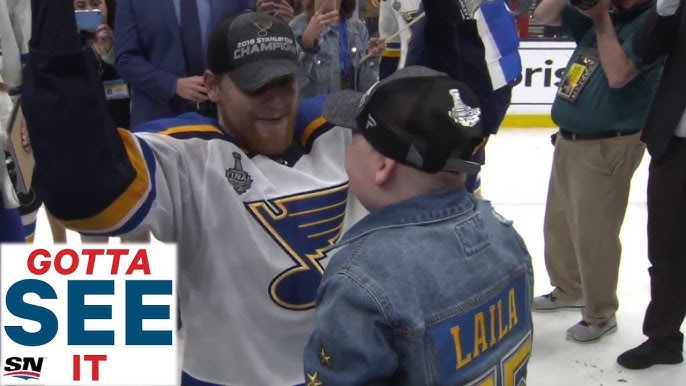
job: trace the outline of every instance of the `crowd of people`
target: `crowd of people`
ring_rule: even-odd
[[[684,0],[541,0],[532,20],[557,29],[577,42],[554,101],[551,118],[558,125],[544,221],[545,261],[553,292],[533,295],[533,267],[524,239],[479,195],[479,173],[489,136],[497,132],[509,107],[512,89],[522,70],[516,21],[504,0],[479,3],[435,0],[379,0],[378,32],[356,14],[373,4],[351,0],[166,0],[162,2],[123,0],[0,0],[0,34],[3,62],[0,94],[4,113],[21,107],[26,122],[2,121],[2,146],[7,148],[9,129],[21,131],[22,149],[36,159],[31,190],[16,192],[16,164],[0,168],[0,242],[31,241],[37,210],[44,204],[55,242],[66,242],[65,228],[80,232],[83,242],[104,242],[117,235],[127,242],[149,242],[151,237],[178,245],[180,313],[185,337],[182,384],[188,386],[239,384],[279,385],[438,384],[463,385],[493,375],[492,384],[518,384],[525,379],[534,331],[531,312],[579,309],[582,319],[565,331],[567,340],[580,343],[595,343],[617,329],[620,232],[626,210],[631,179],[647,148],[652,157],[648,189],[648,230],[651,294],[643,331],[649,340],[617,357],[618,364],[630,369],[683,362],[683,335],[679,329],[686,316],[686,261],[679,242],[683,192],[681,161],[686,130],[686,94],[677,88],[686,59]],[[514,16],[526,11],[522,1]],[[99,22],[86,25],[93,14]]]

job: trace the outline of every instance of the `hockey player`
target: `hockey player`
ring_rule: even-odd
[[[515,24],[510,12],[503,0],[485,1],[456,0],[443,3],[423,2],[420,12],[426,11],[426,19],[432,19],[431,25],[423,19],[412,27],[413,39],[408,50],[406,65],[415,65],[430,62],[438,70],[449,74],[452,78],[465,83],[477,94],[483,112],[482,135],[487,139],[489,135],[497,133],[509,107],[514,81],[521,76],[522,66],[521,59],[518,51],[519,41]],[[469,175],[466,183],[468,191],[479,193],[481,182],[478,175]],[[485,149],[486,139],[483,145],[476,149],[473,161],[485,164]]]
[[[7,93],[14,93],[17,86],[21,85],[21,59],[28,49],[28,41],[30,0],[1,0],[0,5],[0,43],[2,54],[2,70],[0,74],[0,127],[0,242],[16,242],[24,240],[25,235],[18,209],[19,203],[8,173],[6,155],[9,114],[12,109],[12,102]],[[28,227],[35,224],[35,219],[27,223]]]
[[[9,242],[20,242],[24,240],[24,234],[20,216],[18,209],[19,204],[17,200],[11,180],[8,168],[8,163],[6,159],[6,150],[8,138],[6,129],[12,107],[12,103],[5,91],[0,90],[0,243]],[[0,83],[4,79],[0,76]]]
[[[412,32],[411,28],[404,28],[420,15],[419,8],[421,4],[421,0],[381,0],[379,7],[379,32],[381,37],[389,37],[398,34],[391,39],[386,41],[386,49],[383,54],[381,59],[379,71],[379,78],[383,79],[399,69],[404,67]]]

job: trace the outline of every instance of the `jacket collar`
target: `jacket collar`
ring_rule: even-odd
[[[357,240],[377,230],[438,222],[461,215],[469,211],[474,211],[477,202],[463,188],[456,190],[444,190],[412,198],[383,208],[372,212],[349,229],[336,244],[330,247],[330,249],[340,248]]]

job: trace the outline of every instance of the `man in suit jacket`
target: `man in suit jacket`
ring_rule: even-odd
[[[255,8],[255,0],[164,0],[150,1],[118,0],[115,27],[115,45],[117,70],[131,88],[131,128],[135,129],[139,124],[156,119],[172,117],[193,110],[198,103],[206,101],[206,90],[201,76],[205,68],[206,45],[210,34],[215,26],[222,20],[233,15]]]
[[[651,279],[651,301],[645,314],[643,333],[649,338],[643,344],[620,355],[617,360],[620,365],[630,369],[644,369],[656,364],[677,364],[683,361],[683,334],[679,331],[686,315],[686,245],[683,241],[686,218],[686,94],[683,87],[686,77],[686,13],[683,0],[657,0],[656,10],[651,13],[635,34],[634,50],[643,62],[652,62],[668,54],[663,75],[641,137],[651,156],[647,197],[648,215],[648,257],[651,264],[649,271]]]

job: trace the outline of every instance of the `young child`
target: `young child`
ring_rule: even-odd
[[[518,384],[525,379],[532,340],[531,310],[533,275],[530,255],[511,223],[494,211],[490,203],[467,193],[464,187],[466,175],[479,171],[479,165],[469,161],[474,148],[480,143],[480,112],[475,94],[464,85],[428,68],[414,66],[401,69],[363,94],[345,90],[331,96],[324,107],[324,116],[330,123],[353,129],[353,142],[347,153],[346,165],[351,189],[370,213],[343,235],[325,272],[316,300],[316,327],[304,352],[304,368],[307,385],[413,385]]]

